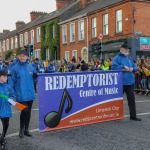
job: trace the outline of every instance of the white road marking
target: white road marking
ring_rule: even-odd
[[[14,133],[7,135],[7,137],[11,137],[18,136],[19,133]],[[144,103],[147,102],[145,103],[150,102],[150,100],[143,100],[141,101],[136,101],[136,103]],[[146,112],[148,113],[143,113],[137,114],[138,116],[149,115],[150,113],[150,112]],[[34,129],[30,130],[30,132],[36,132],[40,130],[38,129]],[[32,109],[32,111],[37,111],[40,109],[36,108],[38,109]],[[13,113],[18,113],[21,111],[13,111]],[[129,117],[129,115],[124,115],[125,118]],[[124,101],[124,103],[127,103],[127,101]]]
[[[150,100],[143,100],[141,101],[136,101],[136,103],[140,103],[145,102],[143,103],[147,102],[150,102]]]
[[[36,108],[38,109],[32,109],[32,111],[38,111],[40,109]],[[20,111],[14,111],[11,113],[20,113]]]
[[[11,137],[18,136],[20,134],[18,133],[13,133],[8,135],[7,136],[7,137]],[[137,116],[141,116],[148,115],[150,114],[150,112],[146,112],[148,113],[141,113],[137,114]],[[30,130],[30,132],[36,132],[40,130],[38,129],[34,129]],[[128,118],[130,116],[128,115],[124,115],[125,118]],[[37,109],[36,108],[36,110],[37,110]]]
[[[8,135],[7,136],[7,137],[11,137],[18,136],[20,134],[18,133],[13,133]],[[38,129],[34,129],[30,130],[30,132],[35,132],[40,130]]]
[[[137,103],[145,103],[150,102],[150,100],[143,100],[139,101],[134,101]],[[127,100],[125,100],[124,103],[127,103]]]
[[[150,102],[150,100],[144,100],[140,101],[136,101],[136,103],[143,103]],[[36,108],[38,109],[32,109],[32,111],[38,111],[40,109]],[[11,113],[19,113],[21,111],[14,111]],[[124,101],[124,103],[127,103],[127,101]]]

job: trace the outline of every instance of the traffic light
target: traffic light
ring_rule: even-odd
[[[102,45],[100,41],[97,45],[97,50],[100,51],[101,51],[102,47]]]
[[[29,44],[28,47],[28,53],[31,58],[34,54],[34,45],[33,44]]]
[[[93,44],[92,49],[93,52],[96,52],[97,50],[97,44]]]
[[[101,42],[100,42],[93,44],[92,49],[92,51],[96,53],[101,52],[102,47]]]

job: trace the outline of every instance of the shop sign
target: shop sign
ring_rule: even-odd
[[[140,40],[140,50],[150,50],[150,38],[146,37],[141,37]]]

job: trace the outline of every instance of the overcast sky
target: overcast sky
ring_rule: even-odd
[[[3,0],[2,2],[1,0],[0,17],[0,32],[2,32],[4,28],[5,29],[9,29],[11,31],[16,29],[15,24],[18,21],[24,21],[26,23],[30,22],[30,12],[33,11],[41,11],[48,12],[48,13],[53,11],[56,10],[56,0]]]

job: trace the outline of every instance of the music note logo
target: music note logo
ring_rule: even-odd
[[[71,98],[67,90],[65,89],[64,89],[61,101],[58,112],[54,111],[50,112],[47,114],[46,115],[44,119],[44,122],[47,127],[53,128],[57,126],[60,122],[62,115],[62,114],[64,107],[66,99],[68,100],[68,106],[65,111],[66,113],[70,112],[70,111],[72,108],[73,103]]]

